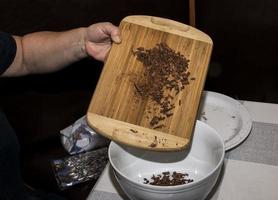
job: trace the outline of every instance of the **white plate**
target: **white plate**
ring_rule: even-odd
[[[208,124],[217,130],[223,139],[225,144],[225,149],[226,151],[237,146],[247,138],[251,130],[252,126],[252,120],[250,115],[245,107],[238,101],[232,98],[225,95],[214,92],[204,91],[201,100],[198,115],[198,119]]]

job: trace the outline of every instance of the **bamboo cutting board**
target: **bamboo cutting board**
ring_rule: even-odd
[[[109,55],[103,69],[87,112],[87,120],[89,125],[99,133],[108,138],[114,141],[135,147],[159,151],[173,151],[183,149],[190,143],[196,119],[198,107],[204,85],[213,44],[209,36],[197,29],[178,22],[167,19],[149,16],[128,16],[121,21],[120,26],[122,40],[121,44],[113,44]],[[156,116],[160,115],[157,104],[150,98],[141,98],[138,94],[138,89],[135,85],[142,79],[144,72],[143,64],[136,57],[134,51],[140,47],[147,49],[153,49],[158,43],[163,43],[176,52],[179,52],[189,60],[188,70],[190,74],[189,77],[189,84],[185,85],[183,89],[177,93],[173,91],[168,92],[171,97],[170,102],[174,105],[169,116],[162,120],[162,125],[157,127],[153,127],[150,122]]]

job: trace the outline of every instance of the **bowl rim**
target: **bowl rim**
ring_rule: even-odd
[[[127,145],[125,145],[116,143],[112,141],[110,142],[108,152],[109,162],[112,166],[113,170],[115,170],[118,174],[132,183],[147,190],[162,190],[160,191],[167,190],[182,190],[200,185],[206,182],[206,180],[210,178],[210,176],[218,170],[222,165],[224,160],[225,152],[224,141],[215,129],[209,125],[199,120],[196,120],[196,124],[200,124],[212,130],[211,132],[221,141],[222,151],[221,157],[219,161],[215,167],[208,173],[203,177],[199,179],[190,183],[180,185],[168,186],[161,186],[146,184],[134,181],[134,180],[125,175],[120,171],[118,169],[114,164],[112,161],[111,155],[111,151],[112,145],[125,146]]]

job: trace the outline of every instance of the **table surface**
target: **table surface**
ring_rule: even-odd
[[[224,166],[218,181],[212,192],[209,195],[207,199],[214,200],[278,200],[278,190],[277,186],[278,178],[278,104],[274,104],[246,101],[241,101],[249,112],[253,121],[252,129],[248,138],[241,144],[237,147],[227,152],[225,156]],[[129,198],[126,197],[112,174],[112,170],[110,164],[108,164],[86,200],[126,200]]]

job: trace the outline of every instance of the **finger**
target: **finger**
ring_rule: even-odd
[[[120,43],[121,41],[120,31],[119,28],[111,23],[107,22],[108,23],[105,23],[102,30],[104,34],[105,34],[111,37],[112,41],[116,43]]]

